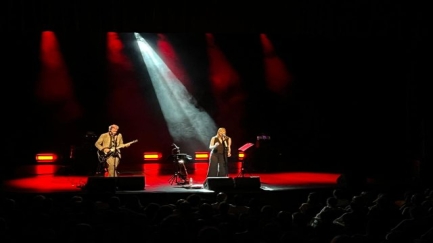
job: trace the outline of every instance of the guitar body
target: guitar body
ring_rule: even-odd
[[[124,144],[121,145],[116,148],[110,148],[110,150],[106,153],[105,154],[104,149],[100,150],[97,151],[97,154],[99,162],[102,163],[106,162],[107,158],[108,158],[111,156],[116,156],[120,157],[120,148],[123,148],[130,145],[130,144],[138,142],[138,140],[135,140],[128,143]]]
[[[107,158],[109,158],[111,156],[116,156],[120,155],[120,151],[119,150],[113,151],[110,150],[109,152],[105,153],[102,151],[97,151],[97,154],[99,162],[102,163],[106,162]]]

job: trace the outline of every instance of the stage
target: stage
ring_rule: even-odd
[[[32,165],[20,167],[8,178],[2,181],[1,190],[5,196],[17,199],[27,199],[37,195],[43,195],[54,198],[58,201],[66,201],[72,197],[77,195],[94,200],[105,200],[110,196],[115,195],[126,199],[135,196],[144,202],[174,203],[178,199],[185,198],[192,194],[197,194],[204,200],[213,201],[219,192],[226,192],[231,198],[236,194],[242,194],[246,198],[257,198],[265,204],[269,203],[278,207],[294,210],[307,199],[308,194],[313,191],[318,192],[324,201],[337,188],[347,189],[352,196],[363,190],[388,191],[394,191],[400,192],[405,182],[391,182],[379,181],[369,178],[365,181],[353,180],[340,173],[305,171],[275,172],[246,172],[242,174],[239,167],[232,167],[228,178],[210,178],[212,183],[206,186],[206,177],[207,163],[195,163],[193,169],[188,170],[188,178],[192,178],[193,183],[179,184],[173,179],[174,173],[163,164],[157,163],[147,163],[142,165],[130,167],[124,165],[119,171],[119,176],[114,178],[92,175],[77,175],[72,171],[56,165]]]
[[[81,175],[77,174],[72,171],[64,170],[61,166],[51,165],[28,165],[16,169],[14,176],[9,178],[3,182],[2,189],[5,192],[34,193],[42,193],[73,192],[77,193],[85,191],[87,185],[89,181],[105,181],[106,176],[86,175]],[[181,178],[175,178],[175,172],[166,168],[162,165],[158,163],[148,163],[141,166],[127,167],[119,168],[118,181],[127,181],[133,187],[133,191],[142,193],[151,192],[169,193],[172,192],[184,192],[189,193],[193,192],[208,193],[215,191],[207,189],[203,186],[206,180],[206,175],[207,163],[196,163],[193,170],[187,170],[187,177],[192,179],[192,186],[188,183],[184,184]],[[259,189],[263,191],[290,190],[296,189],[311,188],[333,187],[337,186],[337,180],[340,175],[339,173],[309,172],[305,171],[289,172],[251,172],[245,171],[242,173],[239,169],[229,174],[229,178],[235,180],[238,178],[257,178],[260,182]],[[116,190],[122,192],[129,190]]]

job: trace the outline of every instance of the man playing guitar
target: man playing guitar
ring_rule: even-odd
[[[119,148],[122,147],[129,147],[130,143],[126,144],[123,143],[123,139],[122,134],[118,132],[119,126],[115,124],[109,126],[109,131],[100,135],[100,136],[96,142],[95,145],[98,150],[98,156],[100,159],[102,154],[107,156],[104,156],[106,165],[108,166],[108,177],[117,177],[117,168],[119,164],[121,158],[121,154]],[[101,158],[100,161],[101,163]]]

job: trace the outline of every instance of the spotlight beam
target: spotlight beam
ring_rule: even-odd
[[[138,46],[142,55],[143,60],[146,65],[155,93],[161,108],[162,113],[166,121],[170,133],[174,140],[178,141],[191,140],[195,140],[200,142],[200,149],[207,148],[209,139],[213,136],[216,129],[215,123],[211,118],[208,113],[202,110],[197,107],[195,98],[191,95],[177,77],[171,71],[158,55],[140,34],[135,33]]]

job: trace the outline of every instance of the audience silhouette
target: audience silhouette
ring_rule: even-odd
[[[211,197],[205,197],[199,194],[194,194],[171,200],[151,201],[144,195],[107,195],[96,198],[90,195],[32,195],[20,197],[2,196],[0,207],[0,240],[5,243],[20,242],[37,239],[47,243],[54,242],[86,242],[90,243],[109,242],[146,242],[150,243],[163,242],[220,243],[224,242],[243,243],[337,243],[341,242],[358,243],[421,243],[432,242],[433,220],[433,206],[432,189],[424,188],[407,190],[403,188],[392,192],[374,188],[359,192],[336,188],[332,191],[310,191],[305,202],[287,206],[275,205],[256,194],[218,192]]]

